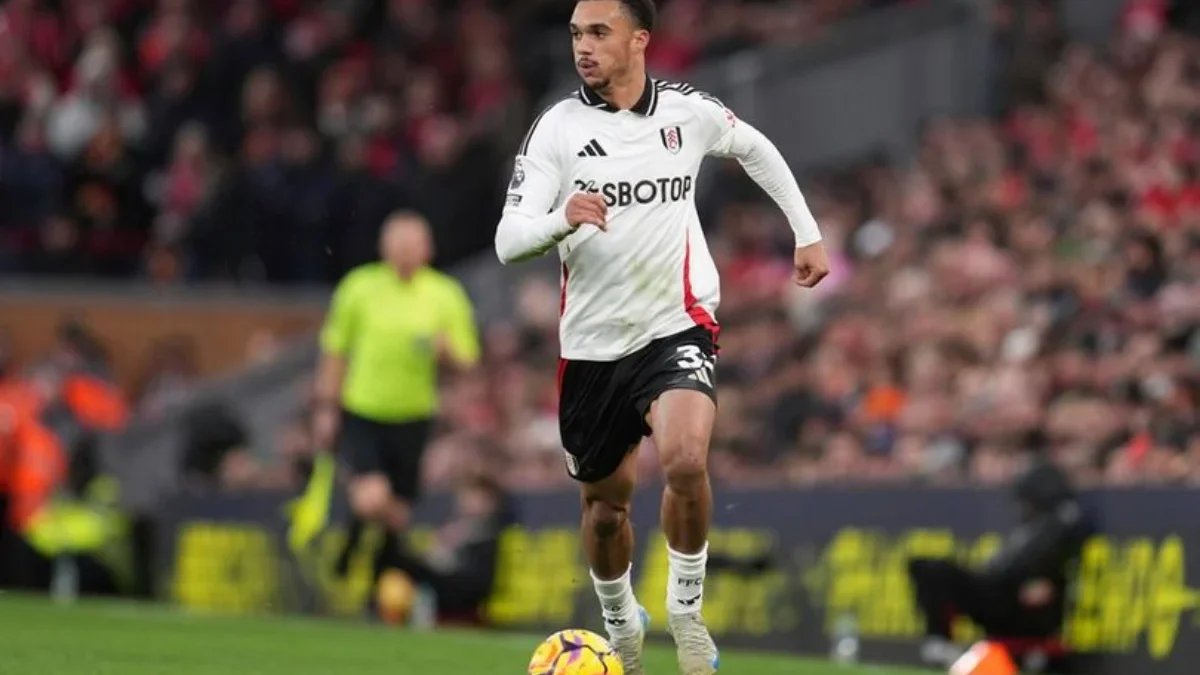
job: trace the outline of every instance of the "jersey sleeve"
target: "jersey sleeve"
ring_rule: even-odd
[[[702,92],[696,92],[691,95],[694,99],[702,137],[706,144],[706,154],[721,157],[732,157],[735,132],[739,123],[735,114],[717,98]]]
[[[352,272],[339,283],[334,292],[320,335],[320,345],[323,352],[342,356],[346,355],[349,351],[352,340],[355,321],[355,284],[356,275]]]
[[[517,153],[502,215],[495,235],[495,250],[500,261],[505,264],[525,260],[542,255],[552,249],[572,231],[562,207],[554,209],[559,199],[565,169],[559,144],[559,126],[561,122],[561,107],[556,105],[541,114],[533,123]]]
[[[694,92],[699,120],[706,132],[707,145],[706,153],[711,156],[736,158],[750,177],[767,193],[783,212],[794,234],[796,247],[805,247],[821,241],[822,237],[817,223],[809,208],[790,168],[777,147],[764,135],[751,125],[740,120],[716,98],[706,94]]]
[[[552,107],[538,116],[531,125],[514,159],[513,171],[508,187],[504,210],[505,215],[512,213],[533,217],[542,216],[553,209],[561,188],[562,168],[556,141],[558,118]]]
[[[481,350],[474,315],[474,310],[468,295],[458,282],[452,280],[448,286],[445,322],[445,333],[455,360],[463,364],[474,365],[479,359]]]

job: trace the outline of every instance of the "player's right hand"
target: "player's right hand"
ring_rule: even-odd
[[[340,425],[340,412],[336,407],[327,405],[318,405],[318,408],[314,411],[312,432],[314,445],[319,452],[333,452]]]
[[[801,287],[810,288],[814,287],[830,273],[830,264],[823,243],[819,241],[808,246],[796,248],[794,254],[794,263],[795,271],[793,275],[793,282]]]
[[[577,228],[588,223],[595,226],[602,231],[607,231],[606,217],[607,213],[607,205],[600,194],[583,192],[577,192],[570,197],[566,205],[566,218],[571,228]]]

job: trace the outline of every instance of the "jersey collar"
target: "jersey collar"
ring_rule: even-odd
[[[647,75],[642,95],[630,110],[642,116],[649,116],[653,115],[657,106],[658,93],[654,81]],[[586,105],[609,112],[619,112],[619,109],[606,100],[598,93],[585,84],[580,86],[579,96]]]

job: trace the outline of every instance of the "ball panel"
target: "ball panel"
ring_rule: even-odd
[[[528,671],[529,675],[623,675],[624,671],[619,659],[608,643],[603,637],[586,630],[567,629],[550,636],[540,644],[531,660]]]

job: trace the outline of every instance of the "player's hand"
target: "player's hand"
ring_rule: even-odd
[[[1052,583],[1045,579],[1035,579],[1023,585],[1020,591],[1020,598],[1022,603],[1027,607],[1035,608],[1044,606],[1050,602],[1054,596],[1054,587]]]
[[[602,231],[607,231],[606,217],[607,213],[607,206],[602,195],[594,193],[577,192],[570,197],[566,205],[566,217],[569,224],[573,229],[585,224],[592,224]]]
[[[799,286],[809,288],[814,287],[829,274],[831,267],[822,241],[810,245],[796,248],[794,254],[794,264],[795,270],[792,280]]]
[[[434,344],[435,356],[439,363],[449,366],[457,366],[458,362],[451,342],[447,334],[441,333],[434,338]]]
[[[333,405],[319,405],[313,415],[313,441],[316,448],[319,452],[332,452],[340,426],[340,411]]]

